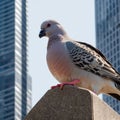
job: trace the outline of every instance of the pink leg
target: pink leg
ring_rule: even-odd
[[[80,80],[74,80],[70,82],[66,82],[59,84],[55,85],[57,86],[52,86],[51,89],[53,89],[57,87],[60,87],[60,89],[63,89],[64,85],[73,85],[73,86],[80,82]]]

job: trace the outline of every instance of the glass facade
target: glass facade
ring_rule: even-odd
[[[26,0],[0,0],[0,120],[23,120],[26,114],[27,114],[31,107],[31,78],[28,74],[27,65],[27,16],[27,4]]]
[[[95,9],[96,27],[96,45],[99,50],[103,53],[116,69],[119,73],[120,71],[120,26],[119,28],[120,22],[120,0],[95,0]],[[103,95],[103,100],[109,104],[110,106],[120,114],[120,102],[117,100],[109,96]]]

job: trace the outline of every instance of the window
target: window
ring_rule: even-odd
[[[120,65],[118,68],[118,72],[120,73]]]

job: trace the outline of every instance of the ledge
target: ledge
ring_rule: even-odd
[[[96,95],[85,89],[80,89],[76,87],[66,85],[63,90],[61,90],[58,88],[56,88],[52,90],[48,90],[48,91],[33,108],[26,117],[25,120],[120,120],[120,115],[119,115],[111,108],[104,102],[97,97]]]

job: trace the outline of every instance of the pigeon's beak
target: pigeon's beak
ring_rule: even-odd
[[[42,38],[42,37],[46,36],[46,31],[43,29],[42,29],[39,34],[39,37]]]

